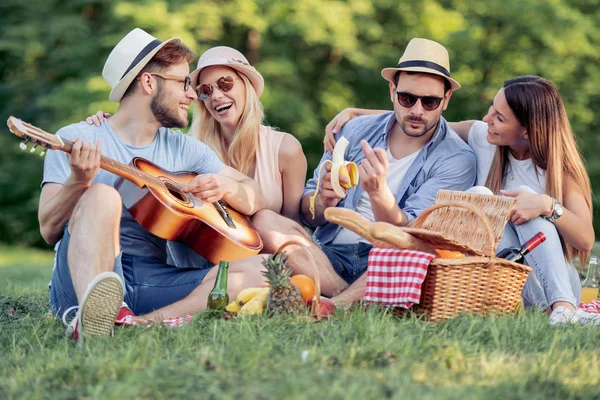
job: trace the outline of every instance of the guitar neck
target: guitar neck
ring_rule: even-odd
[[[134,167],[117,161],[102,155],[100,161],[100,167],[105,170],[130,181],[140,187],[146,186],[162,190],[166,190],[167,188],[161,180]],[[74,142],[61,138],[64,144],[60,149],[68,153],[71,153]]]

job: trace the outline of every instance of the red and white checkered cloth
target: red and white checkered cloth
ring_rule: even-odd
[[[421,296],[421,287],[427,273],[428,266],[434,255],[422,252],[410,250],[405,250],[374,248],[370,252],[368,260],[367,281],[367,286],[364,300],[388,306],[408,308],[414,304],[418,304]]]
[[[580,303],[578,308],[590,313],[599,314],[600,314],[600,301],[598,300],[593,300],[588,303]]]
[[[164,326],[176,328],[188,323],[193,319],[193,315],[187,315],[184,317],[174,317],[166,319],[161,321],[145,320],[134,320],[133,315],[128,315],[116,321],[116,325],[139,326],[147,327],[156,326]]]

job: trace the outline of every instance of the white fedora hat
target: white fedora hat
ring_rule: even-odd
[[[234,69],[247,77],[260,97],[264,89],[264,80],[261,74],[251,65],[243,54],[237,50],[226,46],[218,46],[210,49],[203,53],[199,59],[197,64],[197,68],[190,74],[191,82],[194,89],[198,84],[198,78],[201,71],[205,68],[211,66],[225,66]]]
[[[164,45],[174,40],[180,39],[175,37],[163,42],[139,28],[135,28],[124,37],[114,48],[108,57],[103,69],[102,75],[104,79],[112,88],[109,98],[112,101],[119,102],[127,89],[139,73]]]
[[[450,77],[450,65],[448,52],[444,46],[434,41],[421,38],[413,38],[408,44],[396,68],[386,68],[381,71],[383,78],[391,82],[394,76],[397,71],[409,71],[427,73],[442,76],[450,82],[453,91],[460,89],[461,85],[456,81]]]

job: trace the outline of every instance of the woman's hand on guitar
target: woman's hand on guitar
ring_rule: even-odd
[[[203,201],[212,203],[221,200],[227,193],[231,193],[231,181],[229,178],[216,174],[204,174],[197,176],[183,188],[184,192],[190,193],[197,197]]]
[[[73,144],[70,155],[68,156],[71,169],[71,179],[77,184],[81,184],[89,186],[94,178],[98,173],[100,166],[100,161],[102,148],[102,144],[99,138],[96,144],[96,148],[91,142],[81,141],[75,138]]]
[[[336,141],[333,134],[337,134],[345,124],[345,123],[356,116],[352,108],[346,108],[337,114],[327,125],[325,129],[326,133],[324,140],[324,147],[325,151],[331,153],[335,147]]]
[[[95,114],[87,117],[86,121],[89,125],[93,125],[100,126],[104,120],[110,118],[112,115],[110,113],[106,113],[100,110]]]

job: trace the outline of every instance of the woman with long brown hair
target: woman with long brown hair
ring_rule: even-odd
[[[581,264],[587,262],[595,237],[592,222],[592,205],[590,181],[580,154],[559,92],[549,80],[535,76],[524,76],[507,80],[495,96],[493,103],[483,121],[466,121],[449,124],[476,152],[478,166],[477,185],[485,185],[492,193],[516,197],[517,201],[498,249],[522,245],[539,231],[547,236],[546,242],[527,255],[525,262],[535,270],[528,278],[522,293],[525,306],[537,306],[550,311],[550,324],[575,322],[600,324],[600,319],[577,310],[581,289],[578,275],[571,262],[578,256]],[[347,109],[340,113],[328,126],[328,134],[325,140],[326,149],[331,148],[332,131],[338,130],[349,118],[374,111]]]

